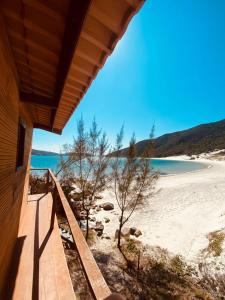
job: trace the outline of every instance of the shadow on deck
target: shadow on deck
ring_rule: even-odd
[[[46,194],[38,194],[29,196],[28,202],[25,214],[22,220],[15,249],[9,283],[7,290],[7,299],[75,299],[75,296],[72,285],[61,240],[56,216],[52,217],[52,209],[53,201],[51,193]]]

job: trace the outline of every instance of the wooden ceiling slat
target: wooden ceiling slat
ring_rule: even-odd
[[[82,30],[81,37],[85,39],[102,50],[103,50],[109,55],[111,53],[111,49],[107,47],[104,43],[100,41],[95,37],[94,38],[93,34],[86,29],[87,30],[83,31]]]
[[[71,65],[72,70],[73,70],[77,71],[76,70],[83,74],[88,76],[89,77],[95,76],[94,75],[96,72],[96,68],[92,68],[94,69],[91,71],[89,71],[84,68],[77,66],[75,63]]]
[[[41,96],[43,96],[49,98],[53,98],[53,95],[52,94],[45,91],[40,88],[39,88],[25,84],[21,84],[20,89],[21,87],[21,91],[28,91],[30,93],[37,94]]]
[[[11,30],[8,31],[10,36],[19,40],[26,43],[29,47],[32,47],[39,51],[43,52],[43,53],[48,55],[52,57],[51,58],[56,64],[58,61],[58,57],[55,52],[44,46],[39,43],[38,43],[33,40],[31,40],[28,36],[24,42],[24,37],[22,35],[15,32]]]
[[[25,68],[26,69],[28,69],[35,73],[39,74],[45,78],[49,80],[52,80],[54,83],[56,80],[55,78],[54,75],[48,73],[48,70],[44,69],[39,67],[40,68],[35,68],[34,65],[29,65],[23,61],[19,60],[16,60],[16,64],[18,64]]]
[[[15,63],[18,65],[18,73],[23,77],[29,79],[36,80],[41,83],[47,83],[45,84],[54,87],[55,85],[55,80],[50,76],[46,75],[46,73],[40,71],[38,72],[35,70],[31,68],[30,68],[32,71],[31,75],[33,76],[31,77],[30,78],[30,74],[28,71],[29,67],[26,66],[28,65],[21,64],[18,62]]]
[[[32,89],[33,87],[41,90],[48,93],[50,95],[52,95],[51,90],[51,89],[41,86],[35,82],[30,80],[30,81],[26,79],[20,78],[20,83],[21,81],[22,86],[31,86]]]
[[[68,83],[68,79],[65,85],[65,89],[70,88],[71,90],[72,92],[72,90],[76,92],[77,91],[81,92],[82,93],[86,92],[85,91],[85,89],[79,88],[77,87],[73,84]]]
[[[84,92],[86,90],[86,86],[83,84],[79,83],[75,81],[71,78],[68,77],[66,81],[66,84],[71,85],[75,88],[81,91],[82,92]]]
[[[54,107],[54,103],[53,103],[52,99],[47,98],[43,96],[37,95],[34,94],[21,92],[20,97],[21,101],[24,102],[29,102],[31,104],[37,104],[46,106],[51,108]],[[49,112],[50,114],[50,109]],[[25,95],[27,96],[24,96]]]
[[[89,84],[89,82],[88,83],[89,80],[88,78],[88,81],[82,80],[70,74],[69,75],[69,79],[70,79],[77,83],[84,85],[86,88]]]
[[[92,16],[97,20],[103,24],[105,26],[116,34],[118,35],[121,29],[120,23],[119,25],[113,18],[106,14],[95,5],[92,5],[92,9],[90,11],[91,16]]]
[[[82,58],[90,63],[91,63],[96,66],[100,68],[101,67],[101,63],[92,58],[83,52],[78,50],[76,51],[76,55]]]
[[[28,58],[30,62],[34,62],[42,66],[47,67],[48,71],[51,71],[52,74],[55,74],[56,70],[56,66],[54,66],[51,64],[45,61],[44,61],[38,57],[34,56],[28,52],[29,53],[26,53],[22,50],[18,48],[13,47],[13,51],[16,53],[18,53],[25,57],[23,58]]]
[[[51,39],[54,43],[58,43],[60,46],[60,41],[59,37],[50,32],[39,25],[31,21],[32,20],[23,19],[17,14],[12,11],[8,10],[9,9],[4,9],[4,14],[6,17],[14,19],[19,22],[23,24],[26,28],[38,33],[39,34],[43,35],[51,41]]]
[[[78,97],[82,97],[82,94],[81,93],[77,91],[76,93],[72,92],[71,92],[68,90],[64,90],[63,95],[66,97],[74,98]]]
[[[63,25],[64,23],[64,17],[56,11],[49,7],[45,4],[44,4],[39,1],[35,0],[29,1],[31,0],[23,0],[23,4],[24,2],[26,5],[31,7],[39,11],[45,15],[51,18],[55,19],[55,20]]]
[[[32,83],[47,89],[52,90],[54,89],[54,84],[50,83],[52,82],[47,81],[42,78],[35,76],[32,72],[32,78],[29,77],[27,73],[24,73],[20,71],[18,71],[20,76],[21,80],[27,83],[31,83],[32,81]]]

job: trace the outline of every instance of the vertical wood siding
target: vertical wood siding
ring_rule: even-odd
[[[1,297],[1,291],[5,282],[17,236],[21,212],[25,209],[28,187],[29,171],[29,160],[31,148],[32,132],[32,121],[27,110],[25,105],[20,103],[19,98],[17,76],[13,62],[12,56],[4,26],[4,20],[0,12],[0,299]],[[16,170],[17,143],[18,125],[19,116],[23,119],[26,125],[25,147],[24,156],[24,165],[18,170]]]

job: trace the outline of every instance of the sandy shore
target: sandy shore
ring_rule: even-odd
[[[149,245],[162,247],[167,249],[175,254],[181,254],[188,260],[195,260],[199,254],[208,244],[207,233],[221,229],[225,226],[225,161],[218,161],[201,158],[196,161],[206,162],[212,166],[195,172],[169,176],[163,176],[158,180],[154,194],[149,201],[135,212],[126,227],[134,226],[141,230],[143,234],[138,239],[144,243]],[[108,190],[103,193],[103,200],[98,200],[98,204],[108,201],[113,202],[115,207],[114,211],[101,211],[95,216],[97,220],[103,220],[105,216],[110,219],[110,223],[104,223],[105,228],[104,233],[114,238],[115,231],[118,226],[118,217],[119,213],[118,208],[113,192]],[[173,157],[173,159],[179,159],[183,160],[187,157]]]

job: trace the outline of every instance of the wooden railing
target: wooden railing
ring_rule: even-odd
[[[81,230],[78,224],[73,212],[63,191],[61,187],[59,182],[56,177],[50,169],[31,169],[31,171],[43,171],[47,172],[47,177],[46,182],[47,190],[51,186],[52,193],[53,197],[53,212],[52,217],[54,217],[55,211],[55,207],[56,201],[60,201],[63,207],[70,229],[73,237],[74,243],[78,253],[83,269],[85,275],[89,286],[93,296],[95,300],[105,299],[112,294],[111,293],[110,290],[106,283],[96,262],[88,246]]]

